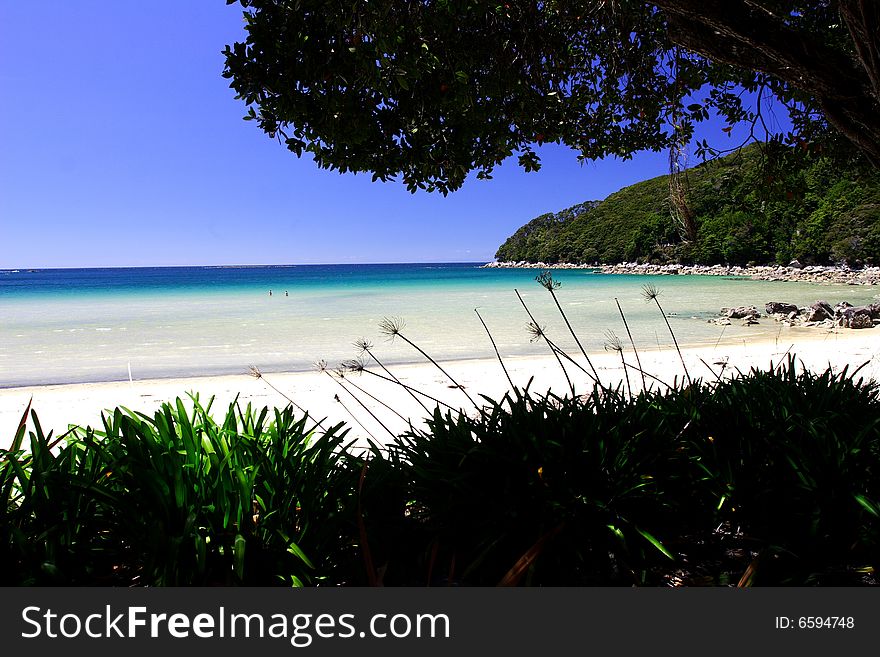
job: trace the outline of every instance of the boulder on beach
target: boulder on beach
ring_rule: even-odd
[[[835,311],[828,302],[819,300],[812,304],[807,311],[805,322],[819,322],[835,317]]]
[[[751,318],[756,319],[760,317],[760,314],[755,306],[744,307],[746,306],[739,306],[741,307],[729,308],[722,308],[721,313],[725,316],[731,319],[740,319]]]
[[[852,328],[869,328],[873,326],[873,321],[871,311],[866,307],[847,307],[839,314],[843,319],[843,325]]]
[[[783,314],[788,315],[793,312],[798,313],[798,307],[793,304],[782,302],[774,302],[772,301],[765,304],[765,310],[767,314]]]
[[[874,324],[869,314],[853,314],[847,321],[848,328],[855,329],[873,328]]]

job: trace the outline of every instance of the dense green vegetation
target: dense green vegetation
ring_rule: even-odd
[[[386,449],[360,453],[346,446],[342,427],[321,431],[310,419],[231,405],[221,422],[213,421],[209,407],[166,404],[152,417],[116,409],[100,430],[77,429],[61,440],[42,435],[36,415],[31,415],[30,448],[24,448],[26,413],[9,449],[0,451],[0,584],[158,585],[366,585],[490,585],[873,584],[880,559],[880,396],[878,386],[844,374],[796,372],[794,358],[769,372],[753,372],[714,384],[700,382],[636,395],[598,389],[589,397],[560,398],[517,391],[474,417],[436,411],[425,429],[412,429]]]
[[[335,519],[340,515],[353,522],[353,489],[342,447],[345,434],[338,425],[316,436],[311,418],[295,418],[290,409],[273,413],[231,406],[220,425],[211,418],[210,405],[202,406],[195,396],[189,413],[181,401],[164,405],[151,417],[118,409],[104,419],[103,430],[77,429],[61,440],[44,435],[34,412],[29,450],[22,450],[27,412],[9,450],[0,450],[0,557],[5,565],[0,578],[3,584],[166,585],[298,584],[317,581],[314,571],[325,572],[328,563],[343,563],[348,546]],[[303,542],[322,559],[313,563],[297,546]]]
[[[880,264],[880,174],[853,167],[848,168],[822,158],[806,160],[785,157],[785,152],[772,164],[765,159],[765,151],[756,145],[728,156],[690,169],[688,203],[696,215],[699,236],[695,243],[682,244],[670,215],[668,176],[647,180],[618,191],[603,201],[581,204],[555,214],[542,215],[523,226],[498,249],[496,258],[502,261],[612,263],[625,261],[672,262],[707,264],[787,264],[794,258],[805,264]]]

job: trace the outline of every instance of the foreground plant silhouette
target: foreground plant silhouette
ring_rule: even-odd
[[[590,396],[560,397],[515,390],[477,416],[437,409],[423,429],[412,427],[381,451],[357,452],[340,424],[323,433],[307,431],[308,417],[295,418],[291,408],[275,412],[232,406],[217,422],[195,396],[190,411],[182,401],[164,405],[152,416],[115,410],[104,418],[103,430],[77,428],[62,441],[43,434],[35,413],[31,413],[30,448],[25,450],[27,411],[8,450],[0,450],[0,556],[7,567],[0,571],[2,584],[172,585],[197,584],[391,584],[652,585],[875,584],[880,560],[880,450],[878,386],[847,373],[798,371],[793,355],[770,371],[753,371],[706,384],[698,380],[663,391],[643,391],[633,396],[596,388]]]

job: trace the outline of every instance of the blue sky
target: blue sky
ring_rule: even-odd
[[[320,171],[309,158],[298,159],[242,118],[245,108],[222,77],[224,45],[244,37],[239,6],[211,0],[159,4],[137,0],[43,0],[35,2],[0,0],[0,145],[0,268],[240,264],[466,261],[489,261],[502,241],[532,217],[590,199],[601,199],[625,185],[666,172],[665,154],[643,154],[628,162],[610,160],[581,166],[570,149],[551,146],[540,149],[544,168],[528,175],[509,160],[490,181],[473,180],[451,196],[422,193],[411,195],[401,183],[371,183],[369,176]]]

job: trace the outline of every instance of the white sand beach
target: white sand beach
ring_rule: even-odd
[[[289,401],[266,384],[270,383],[316,417],[349,424],[355,437],[366,437],[367,431],[382,442],[391,437],[363,408],[326,373],[312,372],[265,374],[262,381],[243,371],[241,375],[38,386],[0,389],[0,446],[7,447],[30,400],[45,431],[63,432],[70,424],[100,426],[101,411],[119,406],[150,414],[163,402],[197,391],[203,401],[216,396],[213,408],[219,415],[238,395],[239,403],[282,408]],[[800,366],[816,371],[849,366],[850,371],[866,363],[858,375],[880,380],[880,330],[782,330],[777,339],[713,345],[682,350],[692,378],[714,379],[723,368],[728,375],[737,369],[766,368],[794,353]],[[498,400],[510,387],[496,359],[446,361],[441,364],[478,402],[480,393]],[[516,386],[524,386],[532,376],[531,392],[565,394],[569,388],[555,358],[551,356],[505,358],[505,363]],[[395,365],[390,370],[406,384],[454,406],[474,410],[467,398],[432,364]],[[426,414],[403,387],[365,373],[345,377],[405,416],[417,420]],[[669,384],[684,373],[675,349],[639,349],[643,369]],[[605,352],[590,355],[604,384],[623,382],[623,369],[617,352]],[[392,412],[359,391],[350,388],[393,432],[401,432],[408,426]],[[591,390],[591,381],[570,363],[567,368],[579,394]],[[629,370],[632,387],[640,387],[640,376],[636,370]],[[635,364],[633,351],[624,343],[624,356],[628,363]],[[584,366],[584,356],[570,352],[577,362]],[[352,420],[351,411],[364,426]],[[368,369],[382,373],[375,365]]]

